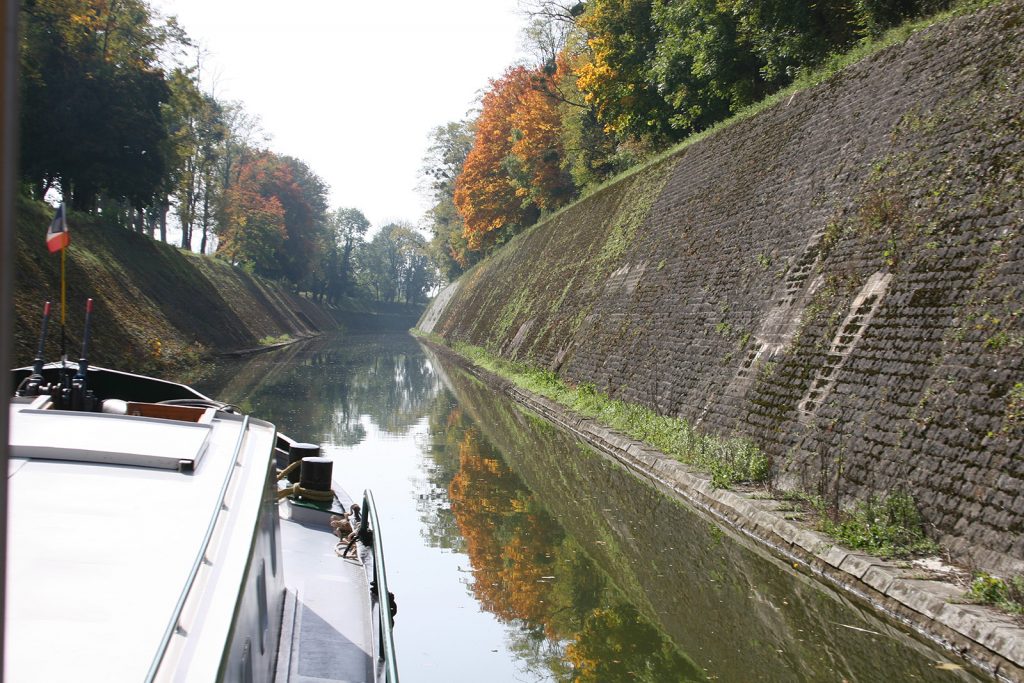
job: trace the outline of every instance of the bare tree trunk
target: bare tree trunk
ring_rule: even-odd
[[[200,250],[200,254],[206,254],[209,232],[210,215],[209,198],[209,187],[203,194],[202,216],[201,220],[202,224],[202,230]]]

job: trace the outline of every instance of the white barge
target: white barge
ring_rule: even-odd
[[[345,557],[330,523],[352,506],[345,494],[330,483],[318,485],[331,465],[325,458],[305,458],[292,469],[311,476],[294,484],[279,477],[280,470],[310,447],[278,434],[273,424],[246,416],[183,385],[106,369],[40,363],[14,372],[18,395],[10,402],[9,523],[7,560],[5,681],[302,681],[398,681],[391,632],[395,603],[388,597],[381,540],[371,493],[365,493],[352,556]]]

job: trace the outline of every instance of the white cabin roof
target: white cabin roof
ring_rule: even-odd
[[[219,413],[202,424],[167,421],[155,426],[147,418],[47,411],[16,403],[10,406],[12,452],[8,477],[9,513],[7,565],[5,678],[12,681],[138,681],[146,678],[186,584],[212,519],[220,509],[220,492],[236,467],[234,456],[243,424],[239,418]],[[245,438],[246,448],[264,452],[258,476],[240,476],[237,486],[258,502],[274,431],[271,425],[252,421],[258,438]],[[174,461],[192,459],[196,464],[192,473],[145,464],[106,464],[109,452]],[[234,602],[204,604],[202,618],[223,621],[217,610],[231,612]],[[219,543],[248,543],[247,539],[230,539],[230,534]]]

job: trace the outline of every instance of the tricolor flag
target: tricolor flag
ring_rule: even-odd
[[[47,246],[50,252],[56,252],[61,250],[68,246],[70,240],[67,223],[64,203],[61,203],[48,229],[46,239]]]

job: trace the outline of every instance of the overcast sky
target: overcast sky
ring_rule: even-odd
[[[153,5],[165,14],[176,15],[189,36],[207,51],[203,82],[220,100],[240,100],[248,113],[259,117],[271,150],[301,159],[330,186],[330,208],[353,207],[362,210],[376,228],[395,219],[419,223],[427,206],[419,189],[419,172],[432,127],[465,117],[490,79],[499,77],[505,68],[522,58],[517,0],[392,0],[386,3],[363,0],[155,0]]]

